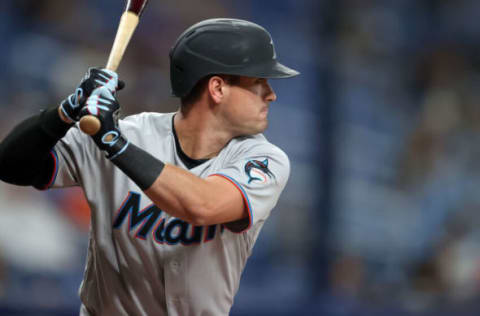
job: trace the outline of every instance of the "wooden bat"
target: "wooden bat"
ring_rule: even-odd
[[[107,63],[106,68],[110,70],[116,71],[120,63],[131,38],[139,22],[139,19],[146,5],[148,0],[127,0],[126,8],[121,17],[113,45]],[[101,122],[94,115],[86,115],[80,119],[80,129],[85,133],[89,135],[94,135],[101,129]]]

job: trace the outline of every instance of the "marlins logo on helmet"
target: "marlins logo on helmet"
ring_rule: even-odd
[[[267,176],[270,178],[274,177],[273,173],[269,170],[268,165],[268,159],[266,159],[262,161],[256,160],[249,160],[245,165],[244,169],[246,173],[249,178],[248,183],[250,183],[253,181],[259,181],[263,183],[267,181]]]

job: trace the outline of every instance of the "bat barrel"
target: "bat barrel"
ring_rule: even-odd
[[[142,14],[145,7],[148,1],[146,0],[128,0],[126,6],[126,11],[132,12],[139,16]]]

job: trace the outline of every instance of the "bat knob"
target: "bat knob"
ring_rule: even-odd
[[[79,123],[81,131],[91,136],[97,134],[101,127],[101,123],[100,120],[96,117],[92,115],[86,115],[80,119],[80,123]]]

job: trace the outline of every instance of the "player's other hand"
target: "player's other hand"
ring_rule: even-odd
[[[63,115],[70,123],[77,122],[80,118],[80,112],[88,98],[96,88],[105,86],[113,95],[117,91],[122,89],[125,85],[123,81],[119,81],[117,73],[108,69],[92,68],[94,67],[88,69],[88,70],[73,94],[69,95],[66,99],[61,102],[60,109]]]
[[[120,106],[114,95],[114,91],[109,88],[106,84],[94,90],[88,98],[80,112],[80,118],[86,115],[92,115],[98,118],[101,123],[101,128],[92,138],[99,148],[107,152],[107,157],[111,159],[125,149],[128,144],[118,128],[118,121]]]

